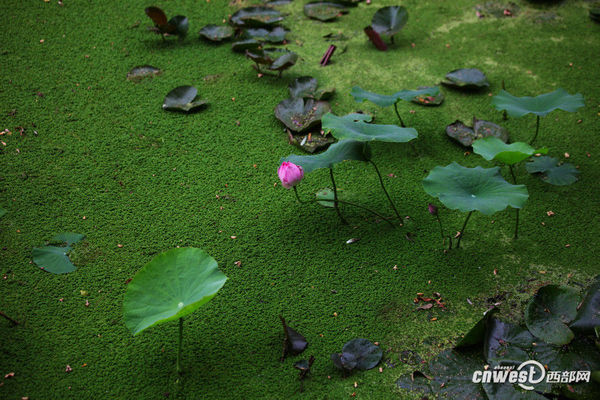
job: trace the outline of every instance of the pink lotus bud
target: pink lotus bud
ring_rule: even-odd
[[[428,210],[431,215],[436,215],[438,214],[438,210],[436,206],[434,204],[430,203],[428,205]]]
[[[304,173],[302,167],[294,164],[290,162],[283,162],[278,169],[278,175],[283,187],[289,189],[297,185],[303,179]]]

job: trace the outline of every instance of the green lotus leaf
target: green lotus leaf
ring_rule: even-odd
[[[440,90],[439,92],[439,88],[435,87],[422,86],[417,88],[419,90],[428,89],[432,89],[437,88],[439,93],[436,95],[420,94],[415,96],[411,101],[414,103],[425,106],[438,106],[442,104],[445,98],[444,94]]]
[[[439,87],[431,87],[415,90],[402,90],[390,95],[383,95],[367,91],[358,86],[354,86],[351,91],[351,94],[358,103],[367,100],[381,107],[387,107],[394,104],[400,100],[411,101],[418,96],[437,96],[439,93]]]
[[[319,20],[324,22],[329,21],[336,19],[340,15],[348,12],[346,8],[342,5],[337,3],[329,2],[313,1],[315,2],[310,2],[304,5],[304,14],[309,18]]]
[[[559,165],[558,159],[551,157],[544,156],[535,158],[530,162],[526,163],[526,170],[532,174],[540,173],[543,181],[551,184],[560,186],[569,185],[577,181],[579,172],[572,164],[566,163]]]
[[[445,130],[447,135],[461,144],[466,147],[472,146],[473,142],[478,139],[488,137],[497,137],[503,142],[508,141],[508,131],[504,128],[498,125],[488,121],[474,119],[474,127],[472,128],[466,125],[461,121],[458,120],[447,126]]]
[[[470,69],[459,69],[449,72],[446,76],[446,80],[441,82],[442,84],[459,88],[468,89],[479,89],[485,87],[489,87],[489,83],[484,73],[478,69],[472,68]]]
[[[308,76],[303,76],[298,78],[297,78],[288,86],[290,97],[294,97],[313,98],[317,100],[324,100],[330,98],[335,92],[335,88],[330,88],[318,90],[318,84],[316,79],[312,77]]]
[[[574,321],[570,325],[571,329],[592,333],[596,327],[600,327],[600,276],[597,276],[592,284],[588,289]]]
[[[127,75],[127,79],[133,82],[137,83],[147,77],[153,77],[161,74],[163,72],[157,68],[150,65],[144,65],[135,67],[129,71]]]
[[[576,290],[566,286],[548,285],[539,289],[535,296],[530,300],[525,311],[525,322],[530,332],[547,343],[554,345],[564,345],[569,343],[574,337],[574,333],[568,328],[567,324],[574,320],[577,314],[577,307],[580,299]]]
[[[296,53],[289,51],[285,51],[282,55],[278,56],[268,67],[269,70],[278,71],[282,71],[289,68],[294,65],[298,59],[298,55]]]
[[[227,278],[218,268],[217,262],[201,249],[193,248],[177,248],[165,252],[157,256],[142,268],[134,277],[128,285],[123,304],[123,314],[125,325],[135,335],[152,326],[184,317],[190,314],[213,298],[224,284]]]
[[[234,13],[231,17],[230,20],[233,25],[240,27],[262,27],[276,24],[282,21],[283,17],[280,12],[272,8],[260,6],[253,6],[251,7],[243,8]]]
[[[507,207],[522,208],[529,196],[525,185],[513,185],[507,182],[500,174],[500,167],[486,169],[481,167],[467,168],[454,162],[445,167],[436,166],[423,181],[423,187],[428,194],[439,199],[446,207],[464,212],[479,211],[487,215],[503,210]]]
[[[197,89],[192,86],[179,86],[168,93],[165,98],[163,104],[163,109],[170,111],[178,111],[189,112],[204,106],[207,104],[207,100],[201,100],[197,98]]]
[[[319,124],[323,115],[331,110],[328,102],[316,101],[312,99],[294,98],[289,98],[280,102],[275,109],[275,116],[291,130],[295,132],[301,132],[311,128]]]
[[[50,243],[54,243],[61,244],[66,243],[68,247],[84,239],[86,235],[75,233],[70,232],[66,232],[64,233],[58,234],[53,237],[50,241]]]
[[[234,29],[227,25],[220,26],[212,24],[210,24],[203,27],[199,32],[200,37],[213,42],[218,42],[232,38],[234,34]]]
[[[71,262],[67,254],[72,249],[69,246],[65,247],[46,246],[39,248],[33,248],[32,253],[32,257],[35,264],[45,271],[57,274],[62,274],[71,272],[76,270],[76,268]]]
[[[173,34],[179,35],[181,37],[185,37],[187,34],[189,27],[189,22],[187,17],[179,15],[175,16],[169,20],[168,25],[173,26],[175,27],[175,31]]]
[[[404,27],[408,20],[408,14],[406,8],[402,6],[387,6],[389,7],[384,7],[377,10],[372,18],[371,25],[374,31],[381,35],[393,36]]]
[[[495,137],[486,137],[475,141],[472,146],[475,153],[480,155],[488,161],[495,160],[508,165],[512,165],[521,162],[537,153],[547,153],[548,148],[536,149],[525,143],[521,142],[516,142],[511,144],[507,144]]]
[[[249,51],[251,50],[246,50],[246,57],[254,61],[257,65],[260,64],[266,65],[269,70],[281,71],[294,65],[298,58],[297,54],[286,49],[272,48]]]
[[[331,168],[336,164],[348,160],[367,161],[371,158],[370,149],[367,143],[350,140],[342,140],[333,144],[324,152],[314,155],[306,155],[302,156],[296,155],[291,155],[280,160],[280,162],[288,161],[301,166],[306,174],[318,169],[323,168]]]
[[[371,122],[373,118],[370,114],[360,113],[351,113],[340,117],[351,121],[358,121]]]
[[[365,142],[376,141],[402,143],[415,139],[418,135],[417,131],[413,128],[402,128],[396,125],[383,125],[367,123],[360,121],[354,121],[348,118],[335,116],[333,113],[326,113],[322,119],[322,127],[325,131],[330,130],[335,138],[341,140],[348,139]]]
[[[262,43],[255,39],[247,39],[238,41],[232,43],[232,50],[235,52],[244,52],[247,50],[251,51],[255,51],[259,49]]]
[[[276,44],[284,42],[288,31],[284,28],[280,26],[276,26],[272,29],[262,28],[250,28],[245,30],[243,34],[243,38],[248,39],[254,39],[260,41],[272,43]]]
[[[511,117],[520,117],[527,114],[534,114],[540,116],[544,116],[557,109],[559,109],[570,112],[574,112],[585,105],[582,94],[569,95],[564,89],[560,88],[552,92],[533,97],[526,96],[522,97],[517,97],[503,90],[497,95],[492,98],[492,103],[499,111],[506,111]]]
[[[382,357],[382,351],[380,347],[375,345],[366,339],[358,338],[349,341],[343,346],[340,358],[342,368],[350,370],[355,368],[361,370],[370,370],[378,365]],[[350,363],[344,362],[351,359]],[[338,363],[333,363],[338,367]]]

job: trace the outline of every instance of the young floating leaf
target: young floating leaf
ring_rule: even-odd
[[[374,31],[381,35],[392,36],[392,37],[404,27],[408,20],[408,14],[406,8],[402,6],[389,6],[378,9],[375,13],[372,19],[371,25]]]
[[[224,284],[227,278],[218,268],[217,262],[200,248],[178,248],[161,253],[144,266],[134,277],[128,285],[123,304],[123,315],[125,324],[134,336],[152,326],[169,321],[185,317],[212,299]]]
[[[286,38],[288,31],[284,28],[280,26],[277,26],[271,29],[263,28],[250,28],[245,30],[242,37],[246,39],[253,39],[259,41],[267,42],[276,44],[284,42]]]
[[[492,97],[492,104],[500,111],[506,111],[511,117],[520,117],[531,113],[542,117],[557,109],[559,109],[570,112],[574,112],[585,105],[582,94],[569,95],[564,89],[560,88],[552,92],[533,97],[526,96],[522,97],[516,97],[502,89],[498,95]]]
[[[351,340],[344,345],[341,353],[335,353],[331,355],[331,359],[336,367],[343,370],[350,371],[354,369],[367,370],[374,368],[380,361],[382,357],[382,350],[366,339],[361,339],[359,338]]]
[[[258,65],[266,65],[269,70],[278,71],[282,71],[294,65],[298,58],[297,54],[286,49],[271,48],[267,49],[246,51],[246,56],[257,64],[257,69],[259,69]]]
[[[138,66],[133,68],[127,75],[127,79],[133,82],[138,83],[142,80],[147,77],[153,77],[161,74],[163,72],[157,68],[150,65],[144,65],[142,66]]]
[[[331,21],[344,14],[348,12],[346,8],[342,5],[337,3],[329,2],[313,1],[305,4],[304,9],[304,14],[309,18],[314,19],[325,22],[327,21]]]
[[[508,165],[512,165],[525,160],[534,154],[538,153],[547,154],[548,148],[536,149],[525,143],[521,142],[516,142],[511,144],[507,144],[495,137],[486,137],[475,141],[472,146],[475,153],[480,155],[488,161],[495,160]]]
[[[574,333],[568,328],[567,324],[574,320],[577,314],[577,307],[580,299],[576,290],[570,287],[554,285],[548,285],[539,289],[535,296],[530,300],[525,311],[525,320],[527,327],[532,334],[546,342],[553,345],[564,345],[569,343],[574,337]]]
[[[437,96],[439,93],[439,87],[431,87],[415,90],[407,90],[405,89],[397,92],[391,95],[383,95],[365,90],[358,86],[354,86],[351,91],[351,94],[358,103],[367,100],[381,107],[387,107],[394,104],[400,100],[411,101],[418,96]]]
[[[556,158],[545,156],[535,158],[530,162],[526,163],[526,170],[531,174],[541,174],[541,179],[546,182],[551,184],[560,186],[569,185],[577,181],[577,177],[579,172],[572,164],[568,163],[560,165]]]
[[[200,37],[213,42],[220,42],[232,38],[234,34],[234,29],[231,27],[226,25],[222,26],[214,25],[215,24],[210,24],[203,27],[199,32]]]
[[[449,72],[446,76],[446,80],[441,83],[445,85],[465,89],[479,89],[485,87],[489,87],[489,83],[484,73],[478,69],[473,68],[471,69],[459,69]]]
[[[366,123],[362,121],[354,121],[348,118],[335,116],[334,114],[328,113],[322,117],[322,127],[325,131],[330,130],[335,138],[341,140],[348,139],[365,142],[374,141],[405,143],[417,138],[418,134],[414,128],[402,128],[396,125],[383,125]]]
[[[231,16],[230,20],[233,25],[240,27],[262,27],[277,24],[283,20],[282,14],[278,11],[272,8],[260,6],[254,6],[252,7],[242,8]]]
[[[50,241],[50,243],[54,243],[61,244],[66,243],[67,246],[70,246],[84,239],[86,235],[75,233],[70,232],[66,232],[64,233],[58,234],[53,237]]]
[[[67,254],[72,248],[68,246],[64,247],[46,246],[41,248],[33,248],[32,253],[32,257],[35,264],[45,271],[57,274],[62,274],[71,272],[77,269],[71,262]]]
[[[281,360],[282,362],[288,354],[297,355],[301,353],[305,350],[308,345],[308,343],[305,337],[287,325],[285,319],[280,315],[280,319],[282,323],[285,337],[284,340],[283,352]]]
[[[280,102],[275,109],[275,116],[291,130],[295,132],[301,132],[311,128],[319,124],[323,115],[331,110],[328,102],[316,101],[312,99],[296,98],[289,98]]]
[[[570,325],[570,329],[592,333],[596,327],[600,327],[600,276],[597,276],[592,284],[588,289],[574,321]]]
[[[507,207],[522,208],[529,196],[525,185],[513,185],[509,183],[501,176],[499,167],[485,169],[481,167],[467,168],[454,162],[445,167],[436,166],[423,181],[423,187],[428,194],[439,199],[446,207],[464,212],[479,211],[487,215],[503,210]]]
[[[170,111],[177,111],[190,112],[206,105],[208,101],[197,98],[197,89],[192,86],[179,86],[168,93],[165,98],[163,104],[163,109]]]
[[[370,148],[367,143],[350,140],[342,140],[331,145],[325,152],[315,155],[305,155],[307,156],[291,155],[282,159],[281,162],[288,161],[301,166],[306,174],[318,169],[323,168],[330,168],[334,165],[343,161],[349,160],[368,161],[371,155]]]

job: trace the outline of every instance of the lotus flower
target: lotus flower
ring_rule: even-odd
[[[283,187],[289,189],[297,185],[303,179],[304,173],[302,167],[290,162],[283,162],[278,169],[278,175]]]

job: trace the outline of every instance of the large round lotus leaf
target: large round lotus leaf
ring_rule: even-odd
[[[569,343],[574,337],[574,333],[568,328],[567,324],[574,320],[577,314],[577,309],[580,299],[576,290],[566,286],[548,285],[539,289],[535,296],[530,300],[525,312],[525,322],[530,332],[547,343],[554,345],[564,345]]]
[[[346,9],[343,5],[335,3],[329,2],[324,2],[316,1],[305,4],[304,9],[304,14],[309,18],[318,20],[323,21],[330,21],[338,17],[343,13],[347,13]]]
[[[275,109],[275,116],[291,130],[295,132],[300,132],[308,129],[318,124],[324,114],[330,111],[330,106],[328,102],[316,101],[312,99],[294,98],[289,98],[280,102]]]
[[[344,117],[338,117],[331,113],[326,113],[322,119],[322,127],[325,131],[330,130],[333,136],[339,140],[348,139],[359,141],[374,141],[404,143],[417,138],[418,134],[414,128],[403,128],[396,125],[382,125],[367,123],[361,121],[357,121]]]
[[[342,354],[351,354],[356,361],[356,365],[355,368],[362,370],[368,370],[374,368],[380,361],[382,357],[382,351],[380,347],[375,345],[368,340],[357,338],[359,339],[354,339],[346,343],[343,347]]]
[[[277,26],[272,29],[262,28],[251,28],[244,30],[243,37],[247,39],[253,39],[258,41],[262,41],[272,43],[282,43],[285,39],[286,35],[288,32],[286,29],[280,26]]]
[[[294,65],[298,59],[298,55],[296,53],[289,51],[285,51],[284,54],[280,55],[269,65],[268,69],[276,71],[282,71],[289,68]]]
[[[128,329],[135,335],[152,326],[161,323],[184,317],[206,303],[213,298],[224,284],[227,278],[218,268],[216,261],[201,249],[193,248],[177,248],[165,252],[157,256],[142,268],[129,283],[124,300],[124,321]]]
[[[383,95],[367,91],[358,86],[354,86],[351,91],[351,94],[358,103],[367,100],[381,107],[387,107],[395,104],[398,100],[411,101],[418,96],[435,96],[439,94],[439,87],[431,87],[415,90],[402,90],[390,95]]]
[[[512,165],[522,161],[537,153],[547,153],[548,148],[536,149],[525,143],[521,142],[516,142],[511,144],[507,144],[495,137],[487,137],[475,141],[472,146],[475,153],[480,155],[488,161],[495,160],[508,165]]]
[[[143,79],[147,77],[153,77],[158,75],[163,72],[159,69],[150,65],[144,65],[142,66],[138,66],[133,68],[127,75],[127,79],[133,82],[139,83]]]
[[[402,29],[408,20],[408,14],[406,8],[402,6],[387,6],[389,7],[384,7],[377,10],[372,19],[371,26],[379,35],[385,35],[392,36]]]
[[[525,185],[513,185],[509,183],[501,176],[499,167],[486,169],[481,167],[467,168],[454,162],[445,167],[436,166],[423,181],[423,187],[428,194],[439,199],[447,208],[460,210],[464,212],[479,211],[487,215],[503,210],[507,207],[522,208],[529,196]]]
[[[189,22],[187,17],[179,15],[178,15],[176,16],[175,16],[169,20],[168,25],[176,27],[175,28],[175,32],[173,32],[173,33],[183,37],[187,34],[189,27]]]
[[[201,37],[211,41],[218,42],[228,39],[232,37],[234,33],[234,29],[231,27],[226,25],[222,26],[214,25],[215,24],[210,24],[203,27],[199,32],[199,34]]]
[[[552,157],[542,156],[534,159],[530,162],[526,163],[526,169],[530,174],[540,173],[543,181],[555,185],[569,185],[577,181],[577,177],[579,172],[572,164],[568,163],[560,165],[559,164],[557,159]]]
[[[68,273],[76,270],[76,267],[71,262],[67,254],[72,249],[69,247],[64,247],[47,246],[40,248],[33,248],[32,252],[32,256],[34,263],[44,270],[56,274]]]
[[[188,112],[207,104],[206,100],[200,100],[196,98],[197,90],[194,86],[180,86],[170,91],[166,96],[163,103],[163,109],[170,111],[181,111]]]
[[[522,97],[517,97],[503,90],[497,95],[492,98],[492,104],[500,111],[505,110],[511,117],[519,117],[531,113],[540,116],[544,116],[556,109],[560,109],[570,112],[574,112],[585,105],[582,94],[569,95],[564,89],[560,88],[552,92],[533,97],[526,96]]]
[[[252,7],[242,8],[231,16],[230,21],[235,25],[241,27],[261,27],[276,24],[284,19],[283,18],[282,14],[278,11],[272,8],[260,6],[254,6]]]
[[[350,160],[367,161],[371,158],[370,147],[367,143],[350,140],[343,140],[333,144],[324,152],[314,155],[304,155],[306,156],[293,155],[283,158],[280,162],[288,161],[301,166],[306,174],[320,168],[330,168],[334,165],[343,161]]]
[[[232,50],[235,52],[244,52],[247,50],[254,51],[258,50],[262,43],[254,39],[244,39],[246,40],[237,41],[233,43],[232,44]]]
[[[460,88],[471,89],[477,89],[490,86],[484,73],[478,69],[472,68],[470,69],[460,69],[449,72],[446,76],[446,81],[442,81],[442,83],[448,86],[452,86]]]

